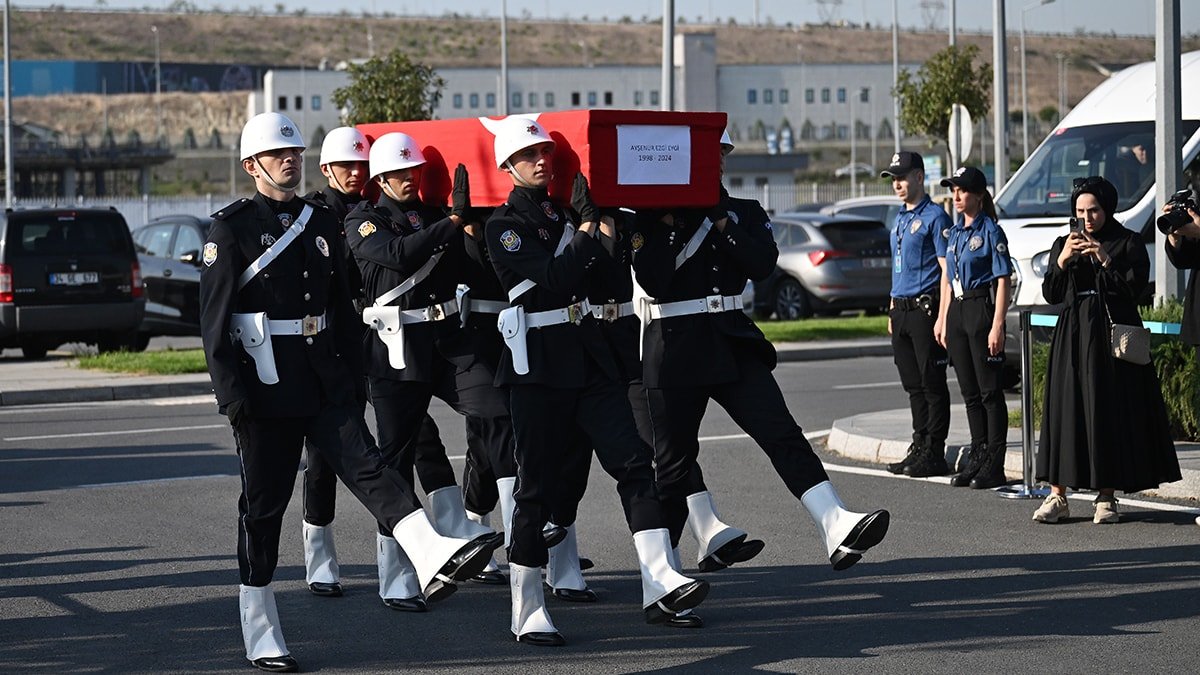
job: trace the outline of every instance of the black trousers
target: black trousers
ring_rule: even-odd
[[[956,373],[966,410],[972,445],[986,443],[989,448],[1001,447],[1006,444],[1008,423],[1003,387],[1004,351],[994,357],[989,354],[987,342],[993,319],[994,305],[986,296],[951,300],[946,323],[948,352]]]
[[[238,558],[242,585],[261,587],[271,582],[278,560],[278,545],[283,516],[291,496],[302,450],[305,445],[322,457],[372,515],[390,532],[402,519],[420,508],[409,481],[387,466],[363,436],[360,411],[356,406],[330,406],[314,416],[295,418],[246,418],[233,430],[239,456],[242,489],[238,504]]]
[[[585,385],[580,388],[554,388],[541,385],[514,385],[509,389],[516,446],[517,479],[512,539],[508,557],[511,563],[532,567],[545,566],[548,558],[541,530],[551,518],[559,492],[556,483],[562,474],[566,451],[577,428],[585,435],[605,471],[615,479],[625,516],[631,532],[666,527],[654,479],[652,449],[639,439],[624,385],[609,379],[590,361]]]
[[[652,418],[656,443],[657,480],[668,519],[673,545],[678,545],[687,518],[686,496],[707,490],[698,462],[700,425],[709,400],[714,401],[728,412],[734,422],[760,446],[791,493],[798,499],[810,488],[829,479],[822,464],[788,409],[778,385],[766,364],[743,350],[734,349],[734,353],[740,377],[734,381],[715,385],[648,389],[649,412],[662,411],[666,416]]]
[[[514,442],[511,417],[482,417],[468,416],[465,421],[467,449],[463,482],[464,502],[467,510],[480,514],[490,513],[496,507],[499,497],[496,480],[516,476],[516,468],[513,453]]]
[[[889,312],[892,324],[892,343],[894,358],[903,387],[909,396],[914,443],[928,444],[935,449],[944,448],[950,421],[950,400],[946,377],[947,353],[934,339],[933,330],[935,319],[919,308],[907,309],[896,307]]]

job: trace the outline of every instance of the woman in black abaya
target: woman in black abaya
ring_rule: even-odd
[[[1098,490],[1093,520],[1097,524],[1119,521],[1114,491],[1135,492],[1181,479],[1158,379],[1153,365],[1137,365],[1111,356],[1109,312],[1114,323],[1142,325],[1135,302],[1149,281],[1150,260],[1140,236],[1124,227],[1112,217],[1118,200],[1115,187],[1101,176],[1076,180],[1071,202],[1077,224],[1068,236],[1057,238],[1051,250],[1042,292],[1048,302],[1063,305],[1051,344],[1045,388],[1045,409],[1037,462],[1037,478],[1051,483],[1052,493],[1032,517],[1035,521],[1053,523],[1070,515],[1065,495],[1067,487]]]

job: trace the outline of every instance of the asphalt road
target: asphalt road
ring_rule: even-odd
[[[303,586],[298,489],[284,526],[276,593],[289,648],[307,672],[596,672],[897,672],[1104,671],[1193,672],[1200,659],[1200,531],[1186,514],[1131,508],[1120,526],[1092,526],[1087,502],[1072,501],[1073,522],[1039,527],[1028,518],[1036,505],[927,481],[899,479],[826,457],[833,481],[850,507],[891,509],[890,536],[860,564],[840,574],[830,569],[809,518],[774,475],[766,458],[715,408],[703,428],[702,462],[724,518],[768,542],[765,551],[749,564],[705,576],[714,588],[700,611],[708,627],[693,632],[644,625],[634,553],[611,481],[596,466],[579,520],[581,550],[598,564],[586,577],[602,599],[597,605],[572,605],[548,598],[549,611],[570,644],[562,649],[535,649],[510,641],[507,588],[469,585],[425,615],[397,613],[383,607],[376,594],[373,522],[343,488],[336,528],[346,596],[338,600],[312,597]],[[0,410],[0,671],[249,671],[242,653],[236,603],[235,517],[238,482],[231,435],[211,404],[198,398],[159,401],[6,408]],[[857,360],[786,364],[777,371],[794,413],[815,438],[839,416],[905,405],[889,358]],[[462,454],[461,420],[440,404],[434,411],[452,456]],[[684,565],[695,560],[695,545],[685,537]]]

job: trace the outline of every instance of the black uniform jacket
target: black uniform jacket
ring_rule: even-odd
[[[285,231],[266,198],[259,194],[252,199],[242,199],[213,214],[214,219],[204,251],[200,285],[201,331],[206,357],[217,400],[222,409],[234,400],[246,400],[248,413],[258,417],[292,417],[316,414],[326,401],[341,404],[353,403],[356,379],[362,372],[354,313],[341,261],[343,254],[339,223],[325,206],[313,201],[314,211],[301,235],[238,292],[239,275]],[[295,319],[326,314],[327,328],[309,339],[302,336],[272,336],[272,345],[279,382],[273,385],[261,384],[253,361],[230,338],[230,314],[264,312],[271,319]],[[298,214],[304,200],[297,198],[286,207]]]
[[[713,226],[694,255],[675,270],[675,260],[702,223],[703,215],[694,209],[675,213],[673,228],[642,211],[638,219],[642,241],[633,241],[633,264],[639,284],[660,303],[701,298],[712,295],[740,296],[748,279],[758,281],[766,278],[774,269],[778,253],[767,214],[756,201],[730,198],[727,224],[723,233]],[[734,381],[738,378],[733,349],[749,349],[772,369],[776,362],[776,351],[750,319],[740,310],[709,314],[698,314],[655,320],[646,329],[643,348],[643,377],[646,387],[660,388],[705,385]]]
[[[618,304],[632,301],[634,293],[631,243],[635,219],[627,213],[617,219],[623,222],[618,230],[611,257],[603,256],[598,258],[596,273],[590,275],[587,291],[589,302],[593,305]],[[640,355],[640,340],[641,326],[639,317],[635,314],[610,321],[600,318],[599,323],[602,332],[608,341],[616,359],[621,381],[628,382],[642,379],[642,367]]]
[[[485,242],[471,238],[464,233],[464,247],[467,261],[463,269],[463,281],[469,288],[469,295],[472,300],[483,300],[508,304],[507,295],[498,278]],[[485,363],[494,371],[500,364],[503,341],[497,328],[497,315],[493,313],[468,313],[463,324],[462,356]]]
[[[601,243],[588,234],[576,232],[560,256],[553,255],[568,219],[567,214],[549,200],[545,190],[516,187],[510,194],[506,203],[496,209],[485,228],[485,239],[497,274],[506,293],[527,278],[538,285],[513,300],[512,304],[521,305],[527,314],[563,308],[586,298],[589,275],[599,259],[608,256]],[[497,384],[538,384],[564,388],[583,387],[587,373],[585,359],[589,357],[612,379],[619,380],[619,373],[610,348],[595,321],[585,320],[578,324],[566,323],[529,330],[526,339],[530,372],[525,375],[517,375],[512,368],[511,351],[504,349],[496,379]]]
[[[1185,312],[1183,316],[1180,339],[1186,343],[1194,345],[1200,345],[1200,291],[1197,280],[1200,274],[1193,273],[1189,277],[1187,285],[1184,303]],[[1172,264],[1179,269],[1200,270],[1200,241],[1187,238],[1182,239],[1178,248],[1171,246],[1164,236],[1164,243],[1167,255]]]
[[[362,276],[367,306],[411,276],[435,254],[442,253],[442,257],[425,280],[389,304],[404,309],[419,309],[454,300],[463,262],[462,231],[441,209],[423,204],[416,200],[401,204],[383,195],[376,204],[361,203],[347,215],[345,222],[346,240],[357,262]],[[374,330],[370,330],[364,341],[367,375],[395,380],[433,382],[437,374],[433,368],[435,353],[441,341],[457,339],[459,320],[455,315],[446,319],[404,325],[405,369],[397,370],[389,365],[387,348]]]
[[[336,190],[332,187],[327,187],[323,190],[314,191],[305,196],[305,199],[325,204],[335,216],[339,224],[343,224],[350,210],[362,200],[359,195],[347,195]],[[357,311],[361,311],[363,296],[361,274],[350,251],[348,246],[342,246],[348,282]],[[341,235],[344,236],[344,227]]]

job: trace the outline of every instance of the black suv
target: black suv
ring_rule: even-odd
[[[134,348],[145,308],[139,264],[125,219],[114,209],[43,208],[39,209],[6,209],[0,222],[0,347],[20,347],[27,359],[43,358],[47,351],[68,342],[94,343],[101,352]]]
[[[143,344],[155,335],[199,336],[199,285],[202,249],[212,222],[211,218],[186,215],[169,215],[156,218],[133,232],[134,243],[138,253],[145,287],[146,311],[139,333],[139,340]]]

